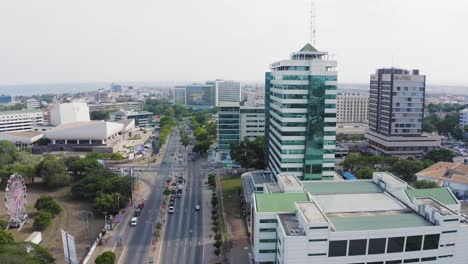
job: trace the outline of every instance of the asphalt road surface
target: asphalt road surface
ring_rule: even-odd
[[[137,264],[141,264],[148,263],[149,251],[151,247],[152,237],[152,226],[150,222],[154,222],[159,216],[159,209],[162,203],[164,190],[167,178],[169,177],[173,160],[171,153],[175,152],[179,145],[179,137],[177,134],[170,137],[163,157],[163,161],[159,166],[149,167],[146,171],[150,175],[145,177],[140,176],[141,180],[146,182],[149,181],[152,190],[147,200],[144,201],[144,207],[141,214],[138,218],[138,226],[126,228],[122,235],[122,240],[127,246],[127,251],[124,260],[120,263]],[[127,225],[129,223],[121,223]],[[142,201],[136,201],[139,203]],[[152,169],[152,171],[147,171]]]
[[[183,172],[186,179],[184,186],[183,193],[181,198],[176,198],[175,205],[175,213],[169,214],[163,239],[162,249],[160,263],[163,264],[184,263],[199,264],[203,263],[204,257],[203,224],[202,220],[203,214],[203,210],[209,210],[209,208],[203,208],[202,195],[203,178],[202,177],[202,164],[205,160],[201,158],[197,158],[194,162],[189,162],[179,163],[174,167],[174,171]],[[191,158],[192,154],[187,154],[182,150],[184,154],[184,161]],[[202,208],[198,211],[194,210],[197,204]]]

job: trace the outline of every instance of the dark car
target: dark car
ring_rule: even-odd
[[[174,206],[175,202],[174,200],[171,200],[169,204],[170,206]]]
[[[171,194],[175,194],[176,192],[175,188],[174,190],[171,191]]]
[[[178,183],[174,182],[173,181],[172,186],[176,186],[177,184]]]
[[[142,209],[138,207],[135,211],[134,216],[136,217],[140,216],[141,212]]]

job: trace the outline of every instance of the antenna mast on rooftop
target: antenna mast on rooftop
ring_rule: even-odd
[[[313,46],[315,46],[316,42],[316,15],[315,0],[311,0],[310,20],[310,44]]]

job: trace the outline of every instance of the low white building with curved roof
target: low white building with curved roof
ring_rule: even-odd
[[[115,122],[95,121],[89,121],[87,122],[76,122],[60,125],[49,131],[45,132],[45,138],[51,140],[52,144],[75,144],[79,145],[84,144],[90,144],[107,145],[119,138],[119,134],[124,128],[124,124]]]

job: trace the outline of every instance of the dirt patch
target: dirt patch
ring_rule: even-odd
[[[232,178],[224,179],[221,182],[222,186],[223,196],[223,204],[224,210],[229,227],[229,236],[231,245],[229,246],[232,248],[243,248],[249,245],[249,242],[247,234],[247,228],[244,220],[241,215],[241,206],[240,199],[241,185],[241,181],[240,177],[236,177]]]
[[[58,216],[54,218],[51,225],[46,230],[42,232],[43,241],[41,245],[49,249],[55,258],[58,264],[65,263],[64,259],[61,236],[61,228],[74,236],[75,240],[78,261],[82,260],[87,252],[88,247],[90,247],[104,225],[103,217],[99,216],[95,216],[93,223],[89,228],[92,239],[86,241],[84,230],[89,230],[83,226],[81,219],[81,214],[83,210],[92,212],[92,206],[87,203],[77,202],[70,199],[70,187],[59,188],[52,191],[39,182],[34,184],[27,184],[27,212],[30,219],[19,232],[17,229],[12,229],[16,242],[24,241],[33,231],[32,225],[33,221],[32,218],[37,214],[37,210],[33,206],[40,195],[49,195],[55,197],[60,204],[63,210]],[[4,203],[0,203],[0,217],[5,220],[7,216]],[[5,197],[5,192],[3,188],[0,192],[1,197]]]

